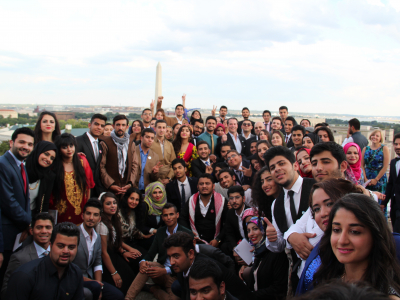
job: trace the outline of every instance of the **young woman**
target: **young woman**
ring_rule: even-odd
[[[270,133],[267,130],[263,129],[262,129],[259,134],[259,136],[258,134],[259,140],[264,140],[271,141]]]
[[[296,156],[296,160],[299,166],[299,172],[301,177],[306,178],[313,178],[312,173],[312,168],[310,160],[310,152],[311,150],[305,147],[302,147],[297,151]]]
[[[380,130],[374,130],[371,134],[369,138],[371,142],[371,145],[364,148],[362,152],[361,161],[361,165],[364,171],[365,177],[365,181],[371,180],[368,185],[368,189],[380,192],[385,194],[387,183],[387,179],[386,172],[388,168],[390,161],[390,155],[388,147],[382,144],[384,139]]]
[[[281,131],[277,130],[273,130],[271,138],[271,142],[274,147],[278,146],[282,146],[287,147],[284,137]]]
[[[315,135],[316,133],[322,142],[326,142],[333,141],[334,143],[334,137],[332,132],[329,128],[325,126],[320,126],[322,127],[318,127],[315,131]]]
[[[105,128],[103,134],[105,136],[110,136],[112,131],[113,131],[113,125],[110,123],[106,123]]]
[[[82,220],[81,216],[83,207],[90,197],[90,191],[95,185],[91,168],[85,156],[76,153],[77,144],[74,136],[68,133],[64,133],[55,139],[55,144],[58,154],[54,163],[54,168],[56,176],[55,183],[52,196],[50,200],[50,209],[58,210],[57,223],[66,222],[71,222],[75,224],[81,224]]]
[[[173,141],[173,130],[171,126],[167,126],[166,130],[165,137],[168,141],[172,143]]]
[[[157,120],[165,119],[165,113],[163,109],[161,108],[157,110],[155,117]]]
[[[264,157],[265,152],[273,146],[266,140],[259,140],[257,143],[256,147],[257,149],[257,156],[260,167],[264,167],[265,166]]]
[[[216,126],[215,131],[214,129],[214,134],[215,134],[219,137],[225,134],[225,126],[223,124],[219,123]]]
[[[173,130],[173,134],[174,138],[175,139],[177,135],[179,130],[182,125],[178,123],[177,123],[172,126]]]
[[[260,214],[260,216],[264,216],[268,218],[268,220],[272,220],[271,206],[273,202],[278,196],[281,193],[282,189],[279,185],[278,186],[272,178],[271,174],[266,166],[257,172],[252,186],[252,196],[254,207],[257,207]]]
[[[32,217],[41,212],[48,212],[50,198],[53,188],[55,177],[55,173],[50,169],[56,157],[57,148],[53,143],[45,141],[39,141],[34,149],[28,157],[26,161],[26,168],[29,180],[30,205]]]
[[[131,127],[129,127],[128,133],[129,135],[133,133],[140,137],[142,132],[144,128],[143,122],[140,120],[135,120],[134,122],[133,120]]]
[[[287,293],[288,275],[287,277],[288,265],[288,260],[285,252],[278,253],[274,253],[267,249],[265,244],[266,240],[266,225],[262,219],[258,216],[256,217],[251,217],[246,225],[247,233],[247,238],[250,244],[254,247],[253,258],[253,263],[249,266],[242,266],[239,272],[239,276],[244,280],[251,291],[251,294],[242,295],[239,299],[285,299]]]
[[[319,139],[318,135],[313,132],[306,134],[303,138],[303,146],[311,150],[314,145],[320,142],[320,137]]]
[[[193,110],[190,117],[189,123],[193,125],[194,125],[195,120],[197,120],[202,119],[201,114],[199,110]]]
[[[54,113],[46,111],[45,111],[40,114],[40,115],[35,126],[34,132],[35,134],[35,145],[39,142],[43,140],[45,141],[54,142],[55,138],[60,135],[61,135],[59,124],[57,119]]]
[[[357,194],[349,194],[337,201],[332,208],[329,221],[319,247],[321,264],[314,276],[314,286],[332,279],[340,279],[345,282],[365,281],[371,286],[394,299],[400,299],[400,267],[396,255],[396,249],[393,236],[379,205],[368,196]]]
[[[228,123],[228,118],[225,118],[225,119],[222,124],[223,124],[224,128],[224,133],[227,134],[228,134],[229,130]]]
[[[191,143],[192,137],[192,128],[188,125],[182,125],[179,130],[173,142],[174,150],[177,157],[184,159],[187,165],[187,176],[192,177],[191,167],[191,163],[194,159],[198,158],[197,150],[195,146]]]
[[[364,176],[363,171],[361,167],[361,158],[360,156],[361,152],[360,148],[358,144],[352,143],[348,143],[343,147],[346,155],[346,159],[348,163],[348,168],[346,171],[346,178],[351,181],[355,184],[360,184],[360,185],[364,184]]]
[[[122,293],[126,294],[138,271],[138,266],[139,262],[142,258],[141,252],[129,246],[123,242],[122,233],[122,227],[120,219],[118,216],[118,203],[117,199],[113,193],[107,192],[101,195],[100,200],[102,204],[101,222],[96,227],[96,232],[100,235],[101,239],[103,270],[103,280],[108,283],[113,285],[120,289]]]

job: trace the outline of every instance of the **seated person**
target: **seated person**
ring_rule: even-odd
[[[182,210],[180,224],[187,228],[191,229],[197,241],[209,244],[217,248],[223,237],[223,228],[226,215],[228,209],[227,202],[223,196],[215,191],[214,179],[212,175],[208,174],[202,174],[198,180],[198,188],[199,192],[190,197],[184,208]]]
[[[202,173],[207,173],[211,174],[213,170],[211,165],[210,156],[210,152],[211,152],[207,142],[205,141],[201,141],[197,143],[197,152],[199,157],[196,159],[192,161],[192,176],[195,177],[199,177]]]
[[[219,185],[215,184],[215,190],[222,195],[227,199],[228,199],[228,189],[234,186],[239,186],[239,185],[236,180],[236,176],[234,171],[231,169],[226,168],[219,171]],[[244,193],[245,193],[245,200],[248,207],[252,206],[252,192],[251,188],[247,188]]]
[[[230,150],[227,154],[226,160],[230,168],[233,169],[236,175],[236,181],[241,185],[247,185],[251,186],[253,177],[253,174],[250,162],[246,160],[243,160],[241,155],[235,150]]]

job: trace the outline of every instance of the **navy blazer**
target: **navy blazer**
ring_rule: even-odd
[[[17,165],[13,156],[7,151],[4,155],[0,157],[0,195],[1,199],[0,204],[1,215],[2,237],[0,241],[0,249],[7,250],[12,250],[15,240],[17,234],[25,230],[29,225],[31,221],[31,215],[28,183],[26,193],[24,193],[24,185],[20,169]],[[27,173],[25,169],[27,184],[29,181]]]
[[[240,141],[242,148],[240,154],[245,155],[247,150],[246,147],[246,139],[242,136],[238,134],[238,137]],[[217,144],[215,151],[215,154],[219,157],[220,157],[220,153],[222,141],[222,136],[220,137],[218,137]],[[230,134],[228,132],[227,135],[227,143],[231,145],[231,149],[237,150],[233,140]]]
[[[178,189],[177,179],[174,179],[174,180],[167,184],[166,186],[167,202],[172,203],[177,207],[179,213],[180,211],[181,213],[181,192],[179,188]],[[191,191],[191,195],[190,196],[198,192],[197,185],[198,179],[194,177],[187,177]],[[187,194],[186,197],[188,196]]]

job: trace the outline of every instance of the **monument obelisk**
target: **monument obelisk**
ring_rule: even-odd
[[[156,110],[157,105],[157,101],[158,97],[162,95],[162,70],[160,62],[158,62],[156,69],[156,75],[155,92],[155,99],[154,97],[155,102],[154,109]],[[154,110],[154,116],[156,112]]]

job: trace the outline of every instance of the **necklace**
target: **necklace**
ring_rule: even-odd
[[[39,182],[38,180],[34,188],[29,187],[30,190],[34,190],[38,187],[39,183]]]
[[[340,277],[343,282],[345,282],[346,271],[344,269],[344,271],[341,277]]]

